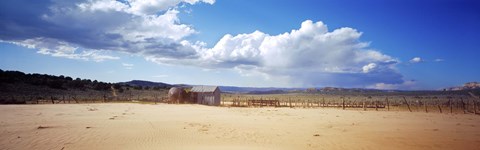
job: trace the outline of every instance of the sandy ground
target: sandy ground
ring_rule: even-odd
[[[383,149],[480,149],[480,115],[396,112],[383,112],[329,109],[253,108],[242,108],[212,107],[199,105],[137,104],[122,103],[120,104],[66,104],[44,105],[0,105],[0,149],[55,149],[59,150],[80,149],[230,149]]]

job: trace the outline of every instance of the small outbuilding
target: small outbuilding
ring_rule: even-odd
[[[215,106],[219,106],[221,101],[221,95],[220,97],[221,92],[218,86],[194,86],[190,91],[190,95],[193,102],[195,102],[198,104],[210,105]]]
[[[190,102],[190,98],[188,94],[187,93],[184,88],[180,87],[173,87],[169,90],[168,95],[170,104],[171,103],[186,103]]]

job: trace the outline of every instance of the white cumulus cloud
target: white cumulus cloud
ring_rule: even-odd
[[[413,63],[419,63],[425,61],[421,58],[419,57],[415,57],[413,58],[408,62]]]
[[[125,1],[107,0],[83,0],[79,1],[49,1],[41,2],[37,5],[26,5],[22,11],[18,10],[10,10],[9,14],[20,14],[27,17],[3,17],[0,14],[0,19],[8,23],[0,23],[0,29],[2,33],[0,36],[0,41],[12,43],[19,45],[33,47],[40,53],[59,57],[72,58],[78,58],[92,60],[97,60],[118,59],[113,56],[108,57],[104,55],[100,56],[96,53],[87,56],[84,51],[88,53],[95,51],[111,51],[141,54],[147,56],[159,56],[171,58],[182,58],[195,57],[196,52],[192,48],[183,46],[181,42],[186,37],[196,33],[192,26],[181,23],[178,17],[177,5],[182,3],[191,4],[196,4],[201,2],[213,4],[215,0],[129,0]]]
[[[363,71],[363,73],[368,73],[376,68],[377,65],[375,63],[371,63],[362,67]]]
[[[249,76],[258,75],[270,80],[282,79],[277,82],[289,82],[290,84],[302,86],[320,86],[325,85],[348,86],[355,86],[360,87],[377,83],[397,84],[403,82],[402,75],[396,71],[395,66],[398,62],[398,60],[368,47],[370,43],[362,42],[359,39],[362,33],[352,28],[341,28],[329,31],[326,25],[322,22],[314,22],[310,20],[305,20],[299,29],[277,35],[270,35],[260,31],[244,34],[232,35],[228,34],[224,36],[211,48],[207,48],[199,44],[184,43],[192,46],[197,51],[199,58],[193,59],[177,60],[173,61],[164,57],[152,57],[148,60],[166,64],[176,63],[214,68],[232,68],[236,70],[240,73]]]
[[[137,14],[153,14],[158,13],[158,12],[167,10],[178,5],[179,3],[184,2],[192,5],[199,2],[203,2],[205,3],[212,4],[216,1],[214,0],[127,0],[130,5],[130,11]]]

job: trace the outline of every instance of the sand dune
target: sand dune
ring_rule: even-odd
[[[359,111],[349,110],[327,109],[256,108],[239,108],[213,107],[197,105],[172,105],[162,104],[156,105],[120,103],[122,104],[66,104],[44,105],[0,105],[0,149],[118,149],[293,149],[478,149],[480,145],[480,116],[476,115],[427,113]]]

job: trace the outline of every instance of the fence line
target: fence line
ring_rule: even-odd
[[[232,107],[279,107],[302,108],[324,108],[328,107],[333,108],[340,108],[343,110],[351,109],[356,110],[360,109],[366,111],[370,110],[379,111],[398,111],[421,112],[429,113],[433,112],[444,113],[462,113],[466,114],[468,113],[479,114],[478,97],[473,97],[458,96],[454,97],[450,96],[443,97],[429,96],[379,96],[375,97],[365,96],[355,96],[351,97],[347,96],[313,96],[309,97],[289,96],[277,96],[279,97],[271,96],[245,96],[228,97],[222,98],[222,105]]]
[[[479,114],[480,110],[479,101],[480,98],[472,93],[468,96],[380,96],[376,96],[348,95],[344,96],[330,95],[296,96],[295,95],[267,96],[257,95],[253,96],[247,95],[235,96],[229,95],[222,96],[221,104],[224,106],[241,107],[279,107],[302,108],[324,108],[328,107],[335,108],[340,108],[346,110],[350,109],[369,111],[367,110],[384,111],[399,111],[422,112],[429,113],[433,112],[444,113],[450,113]],[[130,102],[135,101],[159,103],[167,103],[168,99],[165,94],[136,95],[128,94],[120,95],[116,97],[106,96],[109,94],[83,95],[81,96],[73,94],[69,95],[66,94],[62,95],[55,95],[9,96],[0,96],[0,99],[15,102],[19,101],[30,104],[57,104],[80,103]]]

